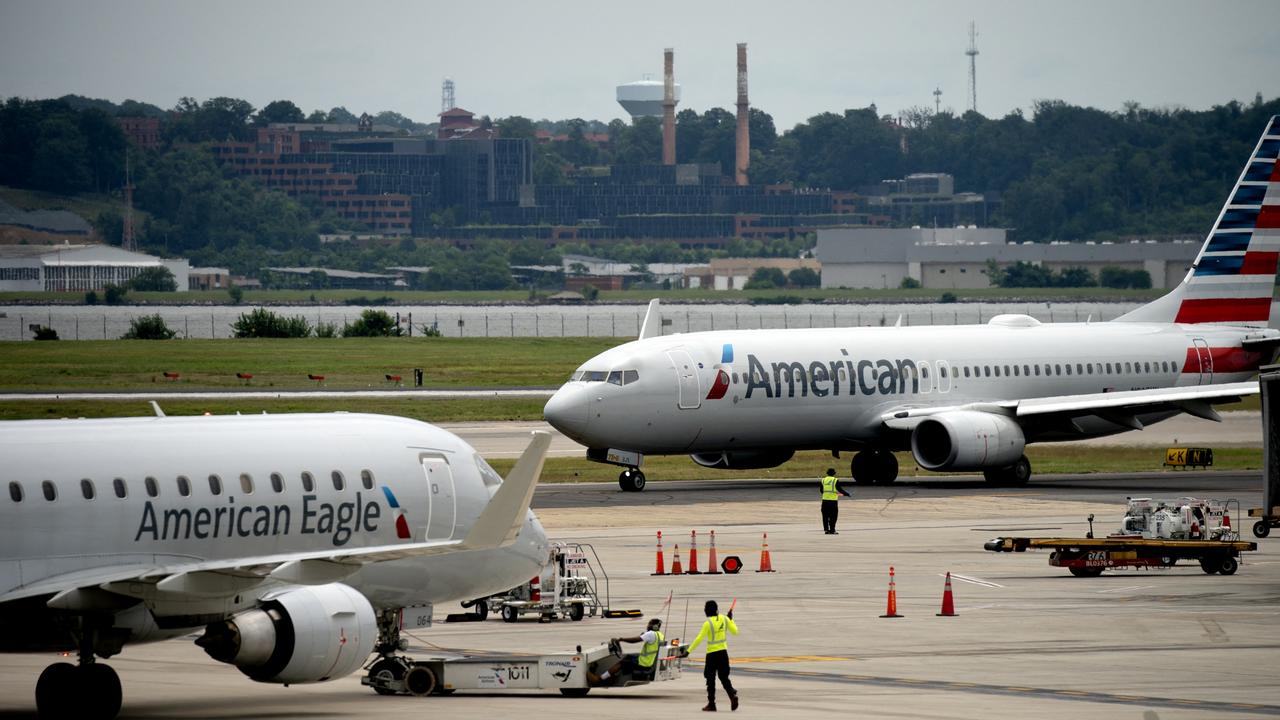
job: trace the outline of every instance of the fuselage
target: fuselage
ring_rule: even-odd
[[[1254,328],[1131,322],[1042,324],[1027,316],[1002,316],[985,325],[703,332],[638,340],[606,351],[583,364],[547,404],[545,415],[554,427],[587,447],[616,448],[651,454],[676,454],[773,447],[831,449],[850,449],[887,440],[881,416],[893,410],[1240,381],[1249,378],[1263,361],[1263,353],[1242,350],[1241,339]],[[1068,436],[1048,427],[1027,433],[1029,442],[1119,433],[1125,427],[1097,419],[1076,424]],[[1146,423],[1174,413],[1145,415]]]
[[[178,565],[186,563],[381,546],[462,538],[503,480],[463,440],[432,425],[402,418],[353,414],[321,414],[22,421],[0,423],[0,457],[5,458],[5,497],[0,502],[0,595],[62,577],[69,588],[102,569]],[[548,542],[534,514],[529,512],[515,545],[499,550],[481,550],[372,563],[342,581],[364,594],[375,607],[399,607],[480,597],[522,583],[545,563]],[[151,617],[139,620],[133,640],[171,633],[188,619],[191,626],[251,604],[280,583],[264,583],[238,597],[195,598],[171,595],[134,583]]]

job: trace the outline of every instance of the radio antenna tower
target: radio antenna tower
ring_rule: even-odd
[[[441,114],[456,108],[454,82],[449,78],[445,78],[442,85],[442,91]]]
[[[939,87],[932,92],[935,98],[935,114],[940,113],[940,99],[942,92]]]
[[[976,57],[979,53],[976,44],[976,40],[977,34],[975,24],[971,21],[969,29],[969,46],[965,53],[969,59],[969,70],[968,85],[970,104],[970,110],[976,112]]]

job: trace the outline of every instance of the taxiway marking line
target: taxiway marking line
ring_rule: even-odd
[[[951,577],[956,580],[990,588],[1004,588],[1005,586],[993,582],[967,576],[956,574],[952,574]],[[939,574],[940,577],[944,577],[944,574]]]
[[[1070,702],[1088,702],[1145,707],[1180,708],[1207,706],[1209,701],[1175,698],[1126,695],[1078,690],[983,684],[966,682],[915,679],[822,672],[790,670],[781,668],[744,667],[739,672],[764,676],[844,684],[862,684],[875,686],[962,692],[1017,697],[1032,697]],[[1215,704],[1214,710],[1226,713],[1249,713],[1280,717],[1280,705],[1269,705],[1242,703]]]

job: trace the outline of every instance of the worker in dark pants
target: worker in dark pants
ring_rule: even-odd
[[[821,487],[822,499],[821,510],[824,532],[828,534],[838,534],[836,530],[836,523],[838,515],[838,501],[839,495],[850,496],[850,494],[840,487],[834,468],[828,468],[825,476],[821,481]]]
[[[692,652],[701,642],[706,641],[706,653],[704,663],[704,675],[707,685],[708,702],[702,711],[716,711],[715,694],[715,683],[717,675],[729,698],[732,710],[736,711],[739,706],[739,698],[729,679],[730,667],[727,645],[727,633],[738,634],[738,629],[732,618],[732,608],[727,615],[719,615],[717,603],[713,600],[708,600],[703,608],[707,617],[699,633],[686,649],[686,654]]]

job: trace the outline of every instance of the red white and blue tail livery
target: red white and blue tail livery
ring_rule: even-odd
[[[687,454],[706,467],[744,469],[778,466],[800,449],[854,452],[850,470],[857,482],[893,482],[899,465],[893,451],[910,451],[916,464],[930,471],[981,471],[993,483],[1024,483],[1030,476],[1030,464],[1023,452],[1027,443],[1082,439],[1138,429],[1180,413],[1218,420],[1213,406],[1259,392],[1253,376],[1280,346],[1280,332],[1269,327],[1280,245],[1280,122],[1272,117],[1185,279],[1168,294],[1109,323],[1044,323],[1025,315],[999,315],[983,325],[714,331],[662,336],[658,301],[652,301],[639,338],[585,362],[547,404],[543,413],[554,427],[587,447],[589,458],[626,467],[618,480],[625,490],[639,490],[645,483],[640,467],[644,454]]]

